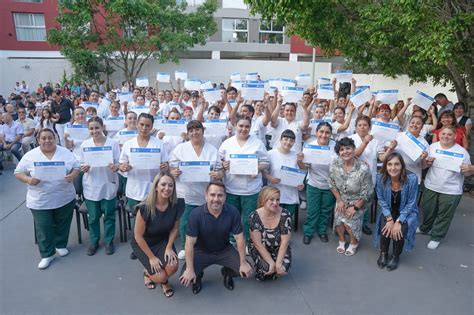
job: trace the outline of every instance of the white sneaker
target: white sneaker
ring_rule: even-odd
[[[307,204],[306,201],[302,201],[299,207],[300,210],[305,210],[307,208]]]
[[[178,259],[183,260],[185,259],[185,252],[186,251],[182,250],[178,253]]]
[[[56,248],[56,252],[57,252],[59,256],[63,257],[68,255],[69,254],[69,250],[66,248]]]
[[[416,234],[425,234],[418,228],[420,227],[417,227],[416,232]]]
[[[54,256],[49,256],[51,257],[43,258],[38,265],[38,268],[41,269],[45,269],[49,267],[50,263],[54,260]]]
[[[428,250],[429,249],[433,249],[431,250],[437,249],[437,247],[438,247],[440,243],[439,241],[435,241],[431,240],[427,245]]]

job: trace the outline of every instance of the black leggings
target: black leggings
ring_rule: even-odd
[[[402,252],[405,238],[406,238],[408,227],[407,223],[405,222],[402,226],[401,230],[403,235],[402,239],[397,241],[393,240],[392,239],[393,247],[393,255],[395,256],[399,256]],[[380,231],[380,248],[381,252],[386,253],[388,253],[390,245],[391,238],[389,237],[385,237]],[[380,229],[381,232],[387,222],[385,217],[383,216],[382,217],[381,231]],[[395,217],[394,220],[396,220]]]

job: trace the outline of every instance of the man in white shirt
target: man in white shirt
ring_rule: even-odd
[[[31,150],[31,145],[35,142],[34,133],[36,125],[35,121],[34,120],[27,117],[25,108],[19,108],[17,112],[18,112],[19,119],[16,122],[22,126],[24,134],[23,133],[22,144],[23,153],[25,153]]]
[[[22,157],[21,148],[21,141],[23,134],[23,130],[22,126],[14,121],[9,113],[3,113],[2,115],[3,125],[0,125],[0,150],[11,151],[14,156],[20,161]],[[2,163],[0,160],[0,169],[4,169]]]

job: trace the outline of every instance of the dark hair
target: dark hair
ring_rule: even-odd
[[[466,111],[466,107],[464,103],[462,102],[458,102],[454,105],[453,110],[458,108],[462,108],[465,112]]]
[[[451,110],[445,110],[447,111],[443,111],[438,118],[438,123],[436,127],[436,129],[441,129],[442,125],[441,120],[443,117],[444,116],[448,116],[452,117],[453,121],[453,125],[451,125],[455,128],[459,127],[458,126],[457,120],[455,116],[453,111]]]
[[[388,162],[392,160],[394,158],[398,158],[400,162],[402,167],[400,175],[400,181],[402,185],[406,182],[407,178],[407,174],[406,167],[403,157],[397,152],[392,152],[386,157],[380,170],[380,173],[382,177],[382,181],[385,187],[386,183],[387,184],[388,180],[390,177],[387,170],[387,166]]]
[[[434,99],[441,98],[446,98],[447,100],[447,96],[446,95],[442,93],[439,93],[435,95]]]
[[[338,109],[342,110],[344,114],[346,113],[344,108],[340,106],[337,106],[334,110],[334,112]]]
[[[336,142],[336,144],[334,148],[336,153],[339,155],[339,154],[341,147],[352,147],[354,150],[356,146],[355,146],[354,140],[348,137],[344,137]]]
[[[294,107],[295,111],[296,111],[297,107],[295,103],[289,102],[287,103],[286,104],[285,102],[284,107],[286,106],[290,106]]]
[[[36,110],[36,105],[34,103],[30,102],[28,104],[28,110]]]
[[[88,124],[93,123],[91,122],[96,122],[100,124],[101,126],[105,125],[103,124],[103,120],[100,117],[96,116],[91,117],[88,121]]]
[[[252,121],[250,117],[241,115],[237,115],[236,120],[235,119],[236,125],[239,121],[244,120],[248,121],[251,126],[252,122]]]
[[[220,181],[215,180],[211,180],[207,186],[206,189],[206,193],[207,193],[210,187],[214,185],[214,186],[218,186],[222,188],[224,191],[225,194],[225,185]]]
[[[142,113],[139,115],[137,120],[141,120],[139,119],[143,118],[151,120],[152,125],[154,123],[154,119],[153,115],[146,113]]]
[[[220,115],[221,113],[221,109],[217,106],[214,105],[210,107],[209,106],[208,113],[212,111],[214,111],[218,114]]]
[[[371,127],[371,121],[370,117],[363,115],[358,117],[357,118],[355,122],[356,127],[359,121],[366,121],[370,129]]]
[[[237,94],[238,92],[236,88],[232,86],[231,86],[227,88],[226,91],[228,93],[232,91],[236,93]]]
[[[327,127],[329,128],[331,133],[332,133],[332,125],[330,123],[326,122],[322,122],[318,124],[316,128],[316,132],[320,130],[323,127]]]
[[[250,112],[253,114],[255,113],[255,110],[253,106],[246,104],[241,107],[243,107],[247,108],[249,111]]]
[[[200,129],[204,130],[204,126],[203,125],[200,121],[196,120],[191,120],[187,125],[187,130],[188,132],[194,129]]]
[[[41,128],[38,133],[36,137],[38,138],[36,139],[39,139],[42,133],[47,132],[51,133],[54,136],[52,137],[56,137],[56,134],[52,129],[48,128]]]
[[[280,139],[287,138],[295,140],[296,139],[296,135],[295,134],[292,130],[288,129],[287,129],[283,131],[281,135]]]

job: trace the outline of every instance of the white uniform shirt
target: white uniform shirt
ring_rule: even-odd
[[[270,164],[269,172],[272,176],[280,178],[280,171],[282,166],[285,166],[293,168],[299,168],[297,164],[297,158],[295,152],[290,152],[286,154],[282,153],[277,149],[273,149],[268,152],[268,157]],[[275,187],[280,190],[280,203],[292,205],[293,204],[299,204],[299,196],[297,188],[277,183],[277,184],[268,183],[269,186]]]
[[[233,136],[223,142],[219,149],[219,159],[224,160],[229,160],[230,154],[257,154],[259,163],[262,162],[268,162],[268,155],[265,147],[261,140],[254,136],[249,136],[245,144],[241,147],[238,142],[236,136]],[[247,175],[232,175],[227,171],[224,177],[224,183],[226,188],[226,192],[237,195],[248,196],[259,192],[262,185],[262,177],[260,171],[255,178]]]
[[[198,156],[193,147],[191,142],[187,142],[178,144],[171,154],[170,158],[170,162],[175,168],[179,162],[188,161],[209,161],[211,165],[211,169],[217,169],[221,167],[221,163],[219,158],[218,151],[214,146],[206,142],[205,142],[200,156]],[[179,182],[184,188],[184,195],[185,203],[189,205],[199,206],[205,203],[205,191],[208,184],[203,182],[187,183],[183,183]]]
[[[421,160],[419,157],[416,161],[412,161],[410,157],[405,153],[397,148],[394,150],[399,153],[402,157],[405,163],[406,169],[411,172],[412,172],[417,175],[418,179],[418,184],[421,184],[422,172]],[[425,150],[428,150],[429,145],[427,141],[421,135],[416,139],[419,141],[428,149]],[[401,135],[402,137],[402,133],[399,133],[396,138],[397,144],[400,140]]]
[[[335,120],[332,124],[331,122],[333,137],[333,138],[335,141],[339,140],[345,137],[349,137],[354,134],[352,133],[349,126],[346,130],[339,132],[337,132],[338,128],[339,128],[343,125]]]
[[[81,146],[84,141],[80,140],[73,140],[73,145],[72,152],[77,160],[80,161],[81,159]],[[66,128],[72,125],[70,123],[66,123]],[[73,125],[78,125],[77,123],[73,123]],[[71,141],[71,140],[68,136],[68,140]],[[67,133],[66,131],[65,133]],[[90,139],[90,136],[89,137]]]
[[[253,118],[252,117],[252,122],[251,127],[250,134],[257,136],[265,145],[265,142],[266,126],[264,126],[263,121],[264,116],[259,116],[261,117]]]
[[[319,189],[328,190],[329,188],[329,184],[328,180],[330,164],[326,165],[315,164],[311,164],[309,170],[308,177],[307,181],[310,185]],[[335,142],[330,139],[329,145],[331,149],[332,154],[331,155],[332,158],[331,162],[338,157],[334,150]],[[320,145],[317,140],[307,143],[310,145]]]
[[[92,201],[111,200],[116,197],[119,182],[117,173],[113,172],[107,167],[91,167],[88,172],[84,173],[82,181],[84,198]],[[114,164],[119,162],[120,152],[119,146],[117,141],[108,137],[103,146],[111,146]],[[83,148],[90,147],[97,147],[92,139],[88,139],[81,144],[81,157],[80,162],[84,164],[84,159]]]
[[[424,182],[425,187],[433,191],[444,194],[453,195],[462,195],[463,191],[464,175],[460,172],[456,172],[433,166],[432,165],[429,169]],[[462,154],[464,155],[463,164],[471,164],[469,153],[461,146],[455,143],[454,146],[448,149],[443,149],[450,151]],[[442,149],[439,141],[430,145],[428,153],[431,158],[434,154],[436,149]]]
[[[160,171],[160,169],[146,170],[137,170],[133,169],[127,173],[126,197],[136,200],[141,201],[145,199],[152,185],[154,178]],[[123,145],[119,161],[121,163],[128,163],[130,155],[131,148],[139,148],[137,137],[129,140]],[[167,162],[169,159],[162,141],[156,138],[151,136],[146,148],[159,148],[161,153],[161,163]]]
[[[59,181],[42,181],[36,185],[28,185],[27,189],[26,206],[31,209],[38,210],[48,210],[60,208],[75,199],[76,193],[73,183],[69,183],[65,180],[61,180]],[[20,161],[15,170],[14,173],[23,173],[34,178],[34,162],[45,162],[60,161],[65,162],[66,172],[69,173],[74,169],[79,169],[79,162],[69,150],[57,145],[55,153],[51,160],[46,157],[42,152],[39,147],[27,152]]]
[[[302,147],[302,137],[301,122],[296,120],[296,119],[291,122],[289,122],[286,118],[278,117],[278,123],[277,127],[273,128],[272,139],[272,148],[280,148],[280,141],[281,135],[285,130],[289,129],[294,132],[296,136],[294,145],[291,151],[296,152],[300,152]]]
[[[378,143],[374,137],[367,145],[359,159],[365,162],[369,167],[372,177],[373,183],[377,182],[376,181],[377,169],[377,158],[378,150],[377,152]],[[364,142],[358,134],[352,134],[349,138],[353,139],[357,149]]]

